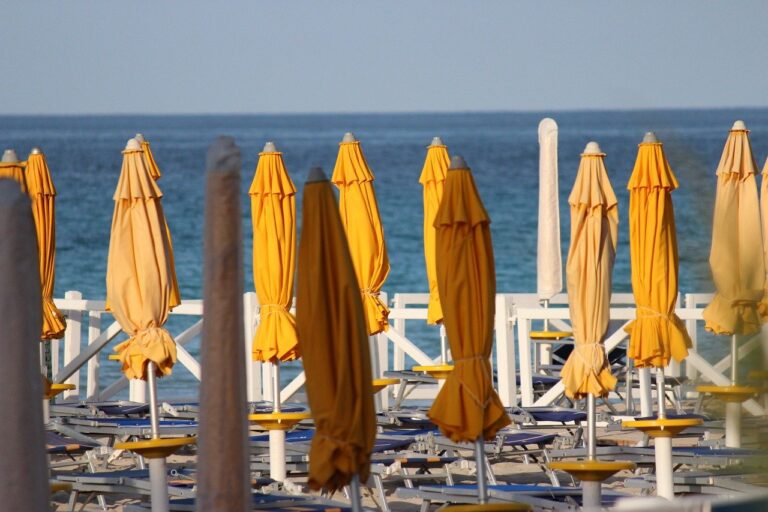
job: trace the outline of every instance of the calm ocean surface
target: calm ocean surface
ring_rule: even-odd
[[[730,126],[737,119],[743,119],[751,130],[752,147],[760,167],[768,155],[768,109],[668,111],[348,115],[14,117],[0,117],[0,146],[15,148],[22,160],[36,144],[45,151],[57,189],[57,267],[55,297],[63,297],[65,290],[80,290],[86,298],[105,298],[105,271],[113,203],[112,196],[119,174],[124,144],[136,131],[146,134],[162,172],[163,205],[173,236],[178,276],[183,298],[202,298],[202,246],[205,150],[214,137],[223,134],[234,136],[243,153],[242,213],[245,241],[246,289],[252,289],[249,204],[246,192],[264,141],[274,140],[299,191],[299,210],[304,179],[310,166],[320,165],[331,175],[340,139],[346,130],[357,134],[373,172],[392,269],[384,289],[391,295],[395,292],[423,292],[427,290],[422,249],[422,190],[418,181],[427,145],[435,135],[441,136],[452,154],[462,154],[473,170],[483,200],[491,217],[497,274],[497,289],[501,292],[535,292],[538,158],[537,125],[542,116],[554,117],[559,125],[560,198],[563,260],[567,254],[569,233],[567,198],[577,170],[580,153],[588,141],[597,140],[606,154],[606,165],[620,204],[620,233],[613,290],[630,293],[627,184],[643,132],[655,129],[681,185],[673,196],[678,231],[681,293],[713,291],[708,263],[716,168]],[[191,394],[196,381],[179,365],[173,377],[164,380],[160,391],[169,396]],[[438,354],[436,331],[413,328],[417,338],[431,353]],[[173,317],[169,324],[173,333],[179,333],[190,321]],[[117,375],[117,365],[103,360],[102,374]],[[190,346],[195,354],[197,341]]]

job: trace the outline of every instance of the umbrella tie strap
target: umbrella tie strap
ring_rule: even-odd
[[[282,312],[288,310],[286,307],[280,304],[261,304],[260,307],[260,315],[261,317]]]
[[[485,361],[489,362],[489,365],[481,365],[486,376],[490,381],[491,377],[489,369],[490,363],[488,357],[483,355],[474,355],[476,356],[471,356],[453,359],[454,364],[463,362],[476,361]],[[469,395],[481,408],[485,409],[491,402],[492,398],[492,394],[488,395],[485,400],[481,400],[473,391],[470,386],[466,385],[457,378],[463,385],[464,389]]]
[[[598,343],[589,343],[587,344],[578,344],[574,346],[573,354],[580,359],[589,368],[596,372],[603,368],[606,358],[603,345]],[[590,352],[590,358],[584,354],[585,350]]]
[[[643,313],[638,315],[638,318],[642,317],[643,318],[660,318],[668,320],[671,320],[670,315],[662,313],[652,308],[646,306],[642,306],[638,305],[636,309],[637,309],[638,313]]]
[[[369,288],[365,288],[367,289],[362,289],[360,290],[362,294],[369,295],[375,297],[376,297],[380,296],[380,292],[374,290]]]

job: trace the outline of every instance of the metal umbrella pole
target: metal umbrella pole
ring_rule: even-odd
[[[741,447],[741,402],[735,401],[726,401],[725,407],[726,407],[725,416],[726,422],[725,426],[726,442],[726,447]],[[731,339],[731,386],[738,386],[738,338],[735,333]]]
[[[672,436],[656,436],[654,440],[657,481],[656,491],[658,496],[668,499],[674,499],[674,494],[672,458]],[[666,419],[665,400],[665,377],[663,368],[657,368],[658,419],[662,420]]]
[[[441,320],[439,333],[440,337],[441,349],[441,364],[446,364],[448,360],[447,336],[444,324],[443,324]]]
[[[270,476],[273,480],[282,481],[286,479],[285,454],[285,443],[286,435],[285,430],[279,429],[274,429],[269,431],[270,445]],[[280,383],[280,365],[279,361],[275,361],[272,365],[272,376],[273,380],[272,384],[273,396],[273,414],[281,413]]]
[[[595,396],[592,394],[587,394],[587,401],[588,426],[587,439],[587,457],[589,461],[594,461],[597,459],[596,454],[597,438],[596,431],[596,409]],[[599,509],[602,503],[601,492],[601,481],[589,481],[581,480],[583,495],[583,502],[584,508],[588,510]]]
[[[484,442],[482,435],[476,439],[475,448],[476,468],[477,474],[478,502],[481,504],[487,504],[487,480],[485,463]]]
[[[353,512],[362,512],[362,500],[360,490],[360,479],[358,474],[354,474],[351,481],[349,485],[350,493],[350,499],[351,507]]]
[[[169,500],[166,475],[166,461],[164,457],[158,457],[156,458],[149,458],[150,482],[151,486],[151,503],[153,512],[169,512]],[[154,362],[149,361],[147,365],[147,380],[149,396],[151,431],[152,439],[159,439],[159,426],[155,366]]]

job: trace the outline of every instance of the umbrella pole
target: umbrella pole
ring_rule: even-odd
[[[670,500],[674,499],[674,490],[672,469],[672,437],[658,436],[654,438],[654,448],[657,478],[656,495]],[[657,417],[660,421],[666,419],[665,400],[665,376],[663,368],[657,368],[656,379],[657,377],[658,413]]]
[[[440,335],[441,351],[441,363],[446,364],[448,360],[447,349],[447,339],[445,327],[441,321],[440,328],[440,332],[439,330]]]
[[[285,455],[285,431],[281,429],[275,429],[269,431],[270,443],[270,477],[274,480],[282,482],[286,480]],[[279,361],[274,361],[272,375],[273,380],[272,384],[273,396],[273,413],[281,413],[280,386],[280,365]]]
[[[165,458],[160,457],[149,459],[152,512],[169,512],[169,501],[166,474],[166,462]],[[152,439],[159,439],[159,427],[157,403],[157,392],[155,370],[155,362],[149,361],[147,365],[147,380],[149,396],[151,429]]]
[[[588,461],[596,461],[596,409],[595,396],[592,394],[587,394],[588,431],[587,436],[588,441],[587,452]],[[601,492],[601,481],[588,481],[582,480],[583,506],[584,510],[599,510],[602,501]]]
[[[741,448],[741,403],[728,401],[726,404],[726,422],[725,426],[726,436],[726,447]],[[734,334],[731,340],[731,386],[738,386],[738,336]]]
[[[476,468],[477,474],[478,501],[481,505],[487,503],[487,483],[485,462],[484,441],[482,435],[477,438],[475,445]]]
[[[350,493],[350,497],[351,507],[353,512],[362,512],[362,503],[360,491],[360,480],[358,474],[354,474],[351,481],[349,485]]]
[[[638,369],[638,379],[640,387],[640,403],[641,407],[640,414],[643,417],[648,417],[652,415],[652,402],[653,404],[652,392],[650,368],[644,367]]]

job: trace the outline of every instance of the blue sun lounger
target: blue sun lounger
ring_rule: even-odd
[[[89,435],[122,436],[151,436],[150,418],[91,417],[80,418],[74,417],[67,419],[67,424],[77,431]],[[184,419],[160,419],[159,424],[161,436],[175,436],[194,435],[197,431],[198,425],[196,421]]]
[[[278,512],[348,512],[352,509],[347,505],[315,497],[311,497],[277,494],[268,494],[252,493],[252,510],[268,510]],[[169,504],[169,511],[174,512],[193,512],[197,510],[194,498],[172,499]],[[131,505],[124,507],[124,512],[146,512],[151,510],[151,505]]]

